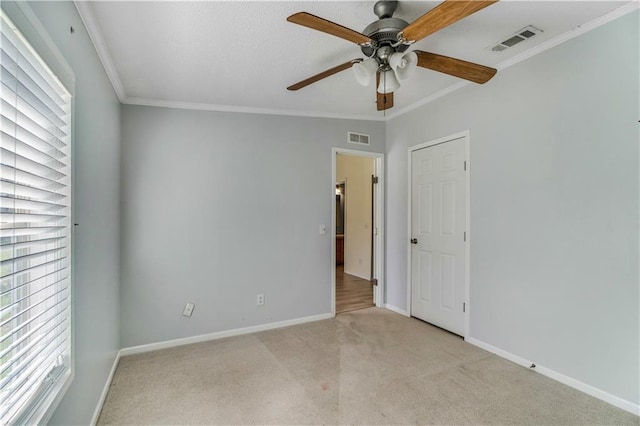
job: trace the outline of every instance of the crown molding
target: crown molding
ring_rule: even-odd
[[[500,71],[545,51],[592,30],[621,17],[638,9],[640,5],[639,0],[634,0],[629,3],[614,10],[553,38],[533,47],[498,64],[496,68]]]
[[[127,97],[118,73],[103,37],[101,31],[93,13],[90,1],[74,0],[74,4],[86,29],[106,73],[117,96],[121,103],[124,103]]]
[[[420,107],[430,103],[438,99],[458,90],[471,84],[471,82],[464,80],[455,83],[439,91],[403,108],[397,110],[386,117],[385,121],[389,121],[395,118],[399,117],[416,109]]]
[[[316,118],[328,118],[352,120],[379,121],[386,121],[386,117],[380,117],[364,115],[354,115],[325,112],[306,111],[268,108],[249,107],[226,105],[220,105],[204,103],[196,103],[145,98],[133,97],[128,97],[121,103],[129,105],[133,105],[181,109],[241,113],[271,115],[294,116]]]
[[[634,11],[640,9],[640,0],[632,0],[632,1],[610,12],[533,47],[499,63],[494,67],[499,71],[501,71],[576,37],[581,35]],[[386,117],[385,121],[392,120],[444,96],[469,85],[472,82],[464,81],[460,81],[425,98],[399,110],[398,110]]]

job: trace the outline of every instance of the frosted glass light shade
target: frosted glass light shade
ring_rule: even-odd
[[[378,68],[378,64],[377,60],[373,58],[370,58],[358,63],[357,63],[352,66],[353,71],[357,82],[363,86],[369,86],[374,78]]]
[[[406,52],[404,53],[398,52],[392,54],[389,58],[389,64],[399,80],[404,80],[408,78],[417,66],[418,58],[416,52]]]
[[[393,70],[389,70],[380,74],[380,79],[379,84],[377,90],[378,93],[385,94],[391,93],[397,90],[401,86]]]

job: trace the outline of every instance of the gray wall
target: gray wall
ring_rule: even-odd
[[[32,2],[31,6],[75,73],[76,77],[75,106],[74,172],[75,176],[74,205],[75,222],[80,224],[75,230],[74,324],[75,364],[75,379],[51,420],[51,424],[89,424],[119,348],[119,176],[120,150],[120,106],[76,10],[72,2]],[[71,36],[69,26],[74,26],[75,33]]]
[[[470,336],[638,404],[640,399],[638,235],[639,153],[639,55],[638,12],[633,13],[498,73],[492,81],[483,86],[470,86],[387,123],[387,302],[399,308],[406,308],[407,268],[407,165],[408,147],[469,129],[471,137],[471,317]]]
[[[346,147],[347,130],[371,134],[372,151],[384,152],[385,123],[199,111],[133,106],[122,106],[123,150],[121,344],[125,347],[328,313],[331,309],[330,245],[331,199],[335,194],[331,173],[331,146]],[[191,319],[180,316],[185,302],[197,304]],[[257,293],[265,294],[265,306],[256,306]],[[327,225],[327,235],[319,235],[319,224]]]

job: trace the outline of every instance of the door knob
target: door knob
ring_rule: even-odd
[[[418,242],[417,238],[413,238],[410,240],[411,244],[418,244]]]

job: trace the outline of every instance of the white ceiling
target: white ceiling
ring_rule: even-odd
[[[112,2],[101,1],[79,3],[79,9],[114,83],[121,86],[119,95],[124,103],[191,105],[208,109],[266,111],[309,115],[354,117],[381,119],[383,115],[375,109],[375,88],[358,86],[351,71],[347,70],[295,92],[287,91],[287,86],[346,61],[363,57],[357,45],[332,36],[287,22],[286,18],[295,12],[306,11],[358,31],[377,19],[372,10],[374,2],[338,1],[271,1],[248,2],[244,1]],[[539,44],[563,38],[576,29],[630,3],[626,1],[501,1],[414,44],[412,48],[438,53],[489,66],[500,68]],[[462,80],[419,67],[395,94],[395,106],[386,116],[397,114],[452,86],[459,85]],[[544,30],[541,34],[502,53],[494,53],[486,48],[503,40],[529,24]],[[428,1],[401,1],[395,16],[411,22],[439,3]],[[500,72],[493,78],[500,79]]]

